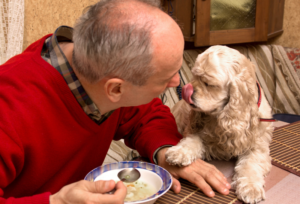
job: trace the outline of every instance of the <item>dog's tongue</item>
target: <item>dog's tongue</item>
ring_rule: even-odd
[[[190,104],[194,104],[191,98],[191,97],[193,93],[193,86],[190,84],[185,84],[187,85],[183,86],[182,91],[182,97],[186,102]]]

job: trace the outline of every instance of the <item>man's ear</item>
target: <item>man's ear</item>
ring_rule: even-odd
[[[110,100],[112,102],[116,102],[120,101],[122,95],[124,91],[124,80],[117,78],[111,78],[107,80],[104,87],[105,87],[105,92],[107,96]]]

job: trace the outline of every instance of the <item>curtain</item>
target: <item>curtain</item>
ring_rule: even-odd
[[[0,0],[0,64],[2,64],[12,57],[22,52],[23,43],[24,25],[24,0]]]

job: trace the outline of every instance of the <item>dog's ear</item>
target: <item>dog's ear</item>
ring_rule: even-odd
[[[225,134],[232,135],[239,138],[243,137],[247,137],[247,139],[253,139],[253,136],[257,130],[257,127],[259,123],[259,119],[257,101],[258,95],[256,82],[253,64],[251,63],[246,63],[240,64],[234,69],[236,76],[232,77],[229,86],[229,99],[223,110],[221,112],[218,118],[218,122],[221,127],[223,127],[223,132],[225,129]]]

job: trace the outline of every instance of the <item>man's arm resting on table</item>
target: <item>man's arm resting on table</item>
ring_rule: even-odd
[[[165,154],[169,147],[164,147],[166,148],[162,148],[158,151],[156,156],[157,158],[158,165],[166,169],[172,174],[173,178],[173,183],[172,188],[175,193],[179,193],[181,189],[180,182],[176,179],[182,178],[189,181],[193,183],[205,193],[208,197],[213,197],[215,194],[212,188],[216,190],[220,193],[224,195],[229,194],[229,190],[231,187],[229,183],[227,182],[227,178],[214,166],[200,159],[195,160],[192,164],[184,167],[180,167],[171,165],[166,162]]]

